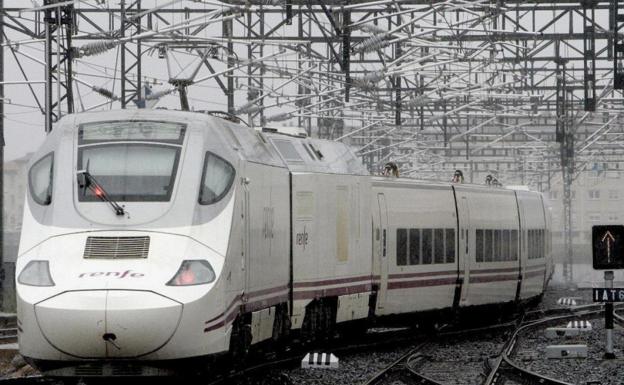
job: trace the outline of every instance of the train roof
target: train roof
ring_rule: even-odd
[[[77,126],[84,123],[126,120],[139,120],[172,121],[189,124],[190,132],[206,132],[205,126],[217,128],[216,133],[249,161],[280,167],[285,167],[294,172],[315,172],[336,174],[371,175],[348,145],[344,143],[307,137],[293,128],[282,130],[278,128],[259,130],[223,118],[210,115],[206,113],[160,109],[126,109],[122,110],[77,113],[65,116],[51,136],[73,134]]]
[[[196,123],[189,126],[189,131],[206,132],[205,125],[217,128],[217,133],[238,152],[250,161],[288,169],[292,172],[303,172],[356,175],[367,176],[371,175],[349,146],[340,142],[307,137],[302,130],[290,127],[282,128],[255,129],[226,119],[205,113],[162,109],[126,109],[110,111],[85,112],[68,115],[64,117],[56,130],[50,136],[74,133],[78,125],[88,122],[131,120],[175,121],[182,123]],[[373,176],[373,184],[386,186],[415,185],[432,188],[448,188],[452,186],[463,189],[487,190],[491,192],[510,193],[514,190],[526,193],[539,193],[518,186],[498,187],[466,183],[456,184],[449,182],[422,180],[403,177],[385,177]]]
[[[449,189],[452,187],[463,190],[486,191],[496,194],[513,194],[517,191],[523,194],[532,193],[537,194],[541,194],[540,192],[524,188],[520,189],[515,186],[505,187],[491,186],[469,183],[457,183],[437,181],[416,179],[407,177],[376,176],[372,178],[373,186],[394,187],[406,187],[417,186],[421,188],[434,189]]]

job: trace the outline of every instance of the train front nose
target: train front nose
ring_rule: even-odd
[[[114,290],[94,290],[66,292],[36,304],[35,309],[38,324],[45,337],[56,349],[70,355],[81,358],[125,358],[141,356],[155,351],[164,346],[176,331],[182,314],[182,304],[165,297],[148,291]]]

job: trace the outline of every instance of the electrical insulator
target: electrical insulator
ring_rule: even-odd
[[[413,98],[406,103],[408,107],[421,107],[427,105],[432,100],[427,97],[422,95],[420,95]]]
[[[377,83],[385,78],[385,76],[384,71],[379,70],[381,71],[373,71],[365,74],[362,79],[364,81],[372,82],[373,83]]]
[[[384,35],[387,34],[387,31],[373,24],[365,24],[360,26],[360,29],[365,32],[372,34],[380,34]]]
[[[261,108],[257,104],[253,103],[247,103],[238,109],[237,108],[236,114],[244,114],[253,113],[259,111]]]
[[[385,47],[390,44],[386,39],[388,36],[387,32],[383,34],[375,35],[361,42],[361,44],[353,51],[357,52],[361,52],[365,53],[381,49]]]
[[[284,121],[289,119],[292,117],[290,113],[280,113],[282,114],[278,114],[268,117],[267,116],[267,121]]]
[[[146,100],[156,100],[161,98],[162,97],[174,92],[177,89],[173,88],[172,89],[168,89],[155,92],[153,92],[145,97]]]
[[[113,94],[112,91],[105,88],[94,86],[93,85],[92,90],[95,92],[109,99],[114,101],[119,100],[119,97]]]
[[[355,87],[359,88],[363,91],[367,92],[371,92],[375,90],[376,88],[376,84],[370,81],[360,78],[355,78],[351,80],[353,81],[352,82]]]
[[[105,52],[115,47],[118,42],[114,40],[105,40],[103,41],[99,41],[86,44],[79,48],[79,57],[94,56]]]

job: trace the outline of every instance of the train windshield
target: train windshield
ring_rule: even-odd
[[[171,197],[185,130],[185,125],[175,123],[144,121],[123,121],[121,122],[103,122],[84,124],[79,128],[78,159],[77,170],[87,170],[98,182],[113,201],[168,201]],[[80,189],[78,196],[80,201],[100,201],[94,192],[87,189]]]

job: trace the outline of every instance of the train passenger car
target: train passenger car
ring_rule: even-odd
[[[17,269],[18,333],[21,354],[46,374],[59,376],[171,374],[184,361],[193,373],[222,357],[239,359],[257,344],[290,343],[296,335],[302,341],[334,337],[336,330],[363,330],[369,321],[385,322],[403,316],[525,301],[541,295],[552,270],[549,249],[549,218],[540,194],[477,186],[423,182],[406,178],[371,177],[350,149],[342,143],[309,138],[299,130],[273,129],[257,130],[204,114],[161,110],[126,110],[69,115],[60,122],[31,161]]]
[[[374,207],[373,224],[375,277],[379,277],[377,300],[375,314],[380,315],[407,313],[429,310],[449,308],[453,306],[456,284],[458,279],[457,230],[457,214],[453,189],[449,184],[445,185],[421,182],[400,178],[375,178],[373,182],[373,193],[370,205]]]

